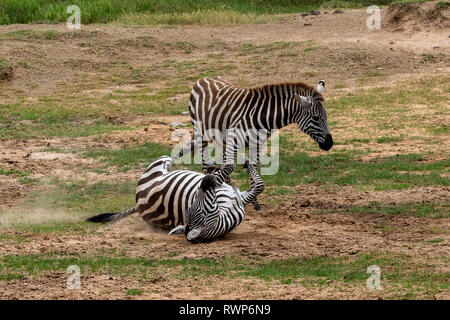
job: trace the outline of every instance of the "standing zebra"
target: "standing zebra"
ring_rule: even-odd
[[[235,169],[235,165],[229,165],[210,174],[205,174],[184,170],[171,171],[173,159],[167,156],[163,156],[150,164],[139,180],[136,190],[136,206],[121,213],[106,213],[87,218],[91,222],[108,222],[117,221],[138,211],[145,221],[151,225],[162,228],[173,228],[169,234],[184,233],[189,241],[201,241],[212,240],[225,235],[234,229],[243,221],[245,214],[244,207],[255,200],[257,195],[263,191],[263,182],[259,176],[255,165],[250,164],[247,159],[245,166],[250,176],[252,183],[251,189],[243,192],[233,188],[224,182]]]
[[[208,144],[214,142],[223,148],[223,163],[229,163],[234,160],[237,150],[243,147],[252,148],[257,147],[256,152],[250,154],[250,162],[257,165],[262,147],[271,134],[271,130],[278,129],[293,123],[297,123],[300,129],[316,141],[321,149],[328,151],[333,145],[333,139],[328,127],[326,111],[323,105],[324,99],[322,94],[326,83],[321,79],[316,89],[303,83],[287,83],[266,85],[253,88],[240,88],[219,77],[213,78],[205,78],[198,80],[192,89],[189,104],[189,109],[191,121],[194,127],[193,141],[202,147],[202,163],[204,171],[208,164]],[[256,199],[253,203],[256,210],[263,210]],[[179,155],[184,155],[182,150]]]

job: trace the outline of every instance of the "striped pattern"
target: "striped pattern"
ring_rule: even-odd
[[[164,156],[159,158],[149,166],[139,180],[136,190],[136,209],[147,223],[157,227],[170,228],[181,225],[186,225],[186,235],[191,230],[201,227],[201,232],[197,235],[196,240],[210,240],[224,235],[236,228],[243,221],[245,214],[244,207],[254,199],[260,191],[262,182],[256,172],[251,172],[256,181],[253,188],[242,193],[224,182],[234,170],[234,166],[227,166],[214,174],[215,187],[211,188],[205,192],[201,192],[201,183],[207,176],[201,173],[183,170],[171,171],[173,158]],[[250,168],[249,173],[255,168]]]

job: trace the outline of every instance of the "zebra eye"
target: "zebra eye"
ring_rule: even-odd
[[[315,115],[313,115],[312,118],[314,121],[319,121],[319,116]]]

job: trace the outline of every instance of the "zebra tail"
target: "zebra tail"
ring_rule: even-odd
[[[87,222],[100,223],[104,223],[113,222],[124,218],[136,212],[138,208],[134,207],[132,208],[122,212],[116,213],[104,213],[93,216],[86,219]]]

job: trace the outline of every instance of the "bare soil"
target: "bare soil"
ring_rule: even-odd
[[[390,7],[387,13],[388,22],[386,26],[394,31],[417,31],[441,29],[450,29],[450,7],[441,6],[436,2],[428,2],[430,3],[414,4],[398,4]]]

